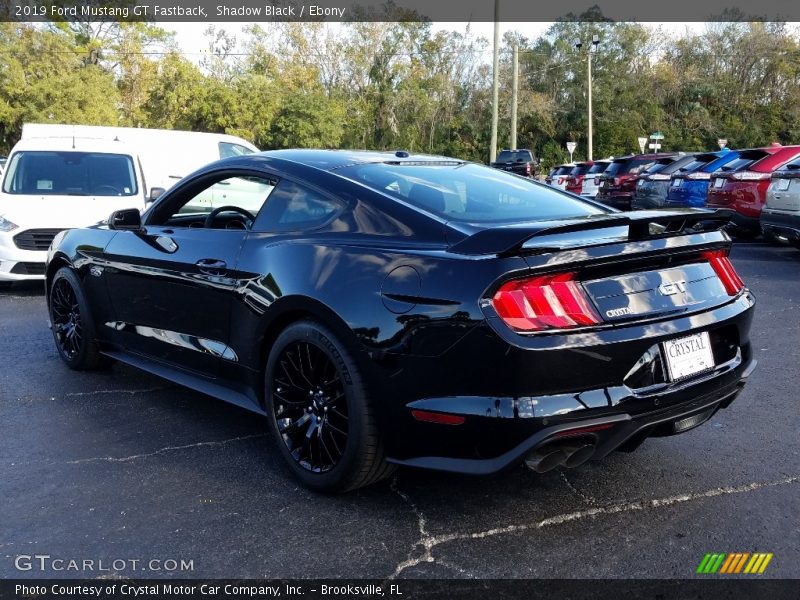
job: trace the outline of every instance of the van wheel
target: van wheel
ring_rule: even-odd
[[[52,333],[61,359],[73,370],[90,370],[107,366],[112,361],[100,354],[95,334],[95,330],[86,298],[78,278],[70,268],[62,267],[56,273],[50,285],[49,308]]]
[[[390,475],[395,468],[384,461],[383,447],[361,375],[355,362],[343,345],[329,329],[313,321],[301,321],[288,326],[277,338],[268,359],[265,375],[265,394],[271,429],[279,449],[296,477],[308,488],[325,493],[339,493],[370,485]]]

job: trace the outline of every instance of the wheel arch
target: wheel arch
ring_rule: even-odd
[[[47,266],[45,274],[45,295],[46,301],[49,305],[50,288],[51,282],[57,271],[64,266],[71,268],[74,268],[71,262],[65,254],[61,252],[57,252],[50,260]]]
[[[294,323],[305,320],[312,320],[330,329],[362,368],[367,358],[366,350],[350,326],[331,308],[318,300],[305,296],[284,296],[273,304],[268,311],[269,319],[264,321],[257,337],[259,377],[263,383],[269,354],[276,339],[287,327]],[[259,398],[263,408],[265,401],[263,386],[259,391]]]

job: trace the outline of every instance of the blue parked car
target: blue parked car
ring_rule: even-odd
[[[674,207],[678,206],[702,208],[705,204],[711,173],[721,168],[739,156],[739,151],[726,149],[716,152],[702,153],[694,156],[694,160],[676,171],[671,176],[666,202],[666,207]]]

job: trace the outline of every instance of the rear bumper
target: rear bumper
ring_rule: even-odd
[[[644,209],[663,208],[666,202],[667,188],[668,182],[660,182],[648,183],[638,187],[631,201],[631,208],[634,210]]]
[[[594,445],[592,460],[599,460],[618,449],[632,450],[647,438],[681,433],[704,423],[720,409],[729,407],[745,386],[747,379],[758,364],[752,357],[745,363],[741,363],[722,380],[703,393],[698,394],[697,385],[692,385],[680,392],[682,399],[666,408],[635,414],[626,412],[602,417],[572,420],[545,427],[499,456],[492,458],[423,457],[401,460],[388,458],[387,461],[399,465],[475,475],[486,475],[497,472],[519,463],[534,450],[555,441],[582,440]],[[678,422],[683,422],[695,416],[695,422],[684,430],[674,431],[673,426]],[[640,398],[629,398],[634,402]]]
[[[782,237],[793,243],[800,243],[800,213],[776,212],[766,208],[762,210],[760,224],[762,229],[765,233],[769,233],[778,237]]]
[[[675,206],[682,206],[700,208],[705,207],[708,188],[708,181],[698,181],[684,180],[680,188],[676,189],[670,188],[667,195],[666,206],[670,207]]]
[[[618,327],[595,334],[523,338],[522,342],[507,344],[486,327],[478,327],[437,360],[401,361],[395,366],[423,373],[428,369],[429,393],[398,405],[386,434],[388,460],[397,464],[473,474],[490,474],[520,461],[528,453],[569,429],[613,423],[609,429],[592,433],[595,459],[649,436],[669,435],[672,422],[698,414],[707,416],[732,402],[755,365],[748,336],[755,300],[748,291],[721,307],[692,315],[646,324]],[[709,331],[716,363],[715,370],[674,383],[665,376],[661,342],[700,331]],[[458,415],[465,420],[459,426],[416,421],[411,417],[412,410]],[[398,377],[393,379],[400,397],[411,398],[418,382],[406,391]],[[458,364],[457,373],[444,366]],[[522,337],[510,332],[508,339]]]
[[[597,201],[620,210],[630,210],[633,192],[626,192],[614,191],[605,193],[601,191],[594,197]]]

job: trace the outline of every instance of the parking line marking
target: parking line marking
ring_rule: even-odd
[[[421,546],[424,552],[417,558],[409,558],[397,565],[394,572],[387,579],[394,579],[404,570],[425,562],[436,563],[433,550],[436,546],[449,542],[488,538],[499,535],[549,527],[592,517],[670,506],[692,501],[721,496],[746,493],[767,488],[800,483],[800,475],[794,475],[775,480],[763,482],[755,482],[738,486],[720,487],[700,492],[683,494],[664,498],[620,503],[557,515],[536,522],[510,525],[471,533],[448,533],[435,536],[429,534],[425,528],[426,521],[424,514],[412,500],[409,495],[399,490],[396,485],[396,479],[391,488],[407,503],[418,518],[420,533],[420,537],[413,546]],[[706,565],[707,571],[711,564],[717,557],[716,553]]]
[[[171,388],[161,386],[163,387],[156,387],[140,389],[131,389],[133,390],[121,389],[99,390],[84,392],[70,392],[64,395],[67,397],[90,396],[102,394],[131,394],[144,393],[169,389]]]

